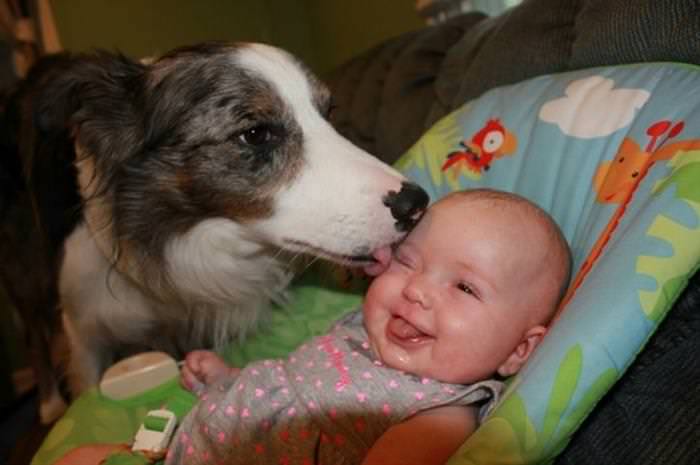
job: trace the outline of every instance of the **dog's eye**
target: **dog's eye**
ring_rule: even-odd
[[[265,125],[257,125],[246,130],[242,132],[239,136],[239,138],[243,143],[254,146],[260,146],[269,143],[273,138],[273,131],[269,126]]]

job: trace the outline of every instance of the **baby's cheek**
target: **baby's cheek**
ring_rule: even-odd
[[[385,308],[388,302],[384,292],[383,292],[385,288],[381,286],[372,286],[366,295],[363,304],[363,310],[365,318],[373,318],[380,314]]]
[[[378,299],[385,306],[390,306],[399,303],[403,298],[403,293],[407,285],[408,281],[405,275],[401,272],[395,273],[388,271],[378,278],[373,284],[376,284],[375,293]]]
[[[365,312],[364,319],[364,323],[365,329],[368,335],[369,344],[375,347],[378,342],[378,337],[381,332],[380,328],[381,324],[377,315],[370,310]]]

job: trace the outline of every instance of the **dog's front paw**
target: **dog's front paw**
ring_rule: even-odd
[[[39,413],[41,424],[47,425],[52,423],[62,416],[67,408],[67,406],[65,402],[58,392],[56,392],[47,399],[40,401]]]

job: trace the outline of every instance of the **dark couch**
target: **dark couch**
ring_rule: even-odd
[[[657,61],[670,61],[700,64],[700,2],[695,0],[526,0],[522,5],[492,19],[478,13],[468,14],[388,40],[335,70],[327,79],[335,95],[337,106],[332,118],[339,131],[359,145],[391,164],[403,153],[438,119],[467,101],[494,87],[514,83],[539,75],[605,65]],[[556,463],[561,464],[700,464],[700,275],[696,274],[685,292],[632,366],[584,422]]]

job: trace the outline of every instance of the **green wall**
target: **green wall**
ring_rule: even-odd
[[[308,26],[309,18],[306,6],[308,0],[93,0],[54,0],[54,13],[63,48],[74,51],[87,51],[97,48],[121,51],[133,57],[157,55],[177,46],[208,40],[228,40],[259,41],[277,44],[286,44],[288,49],[306,61],[316,62]]]
[[[319,73],[324,73],[362,51],[394,35],[421,27],[422,23],[414,9],[414,0],[134,0],[53,0],[53,7],[60,38],[65,49],[76,51],[88,51],[98,48],[121,51],[133,57],[140,57],[160,54],[174,47],[206,40],[227,40],[260,41],[280,46],[297,55]]]
[[[319,69],[327,71],[349,59],[360,52],[389,38],[405,32],[423,27],[422,20],[415,11],[415,0],[310,0],[312,23],[316,42]]]

